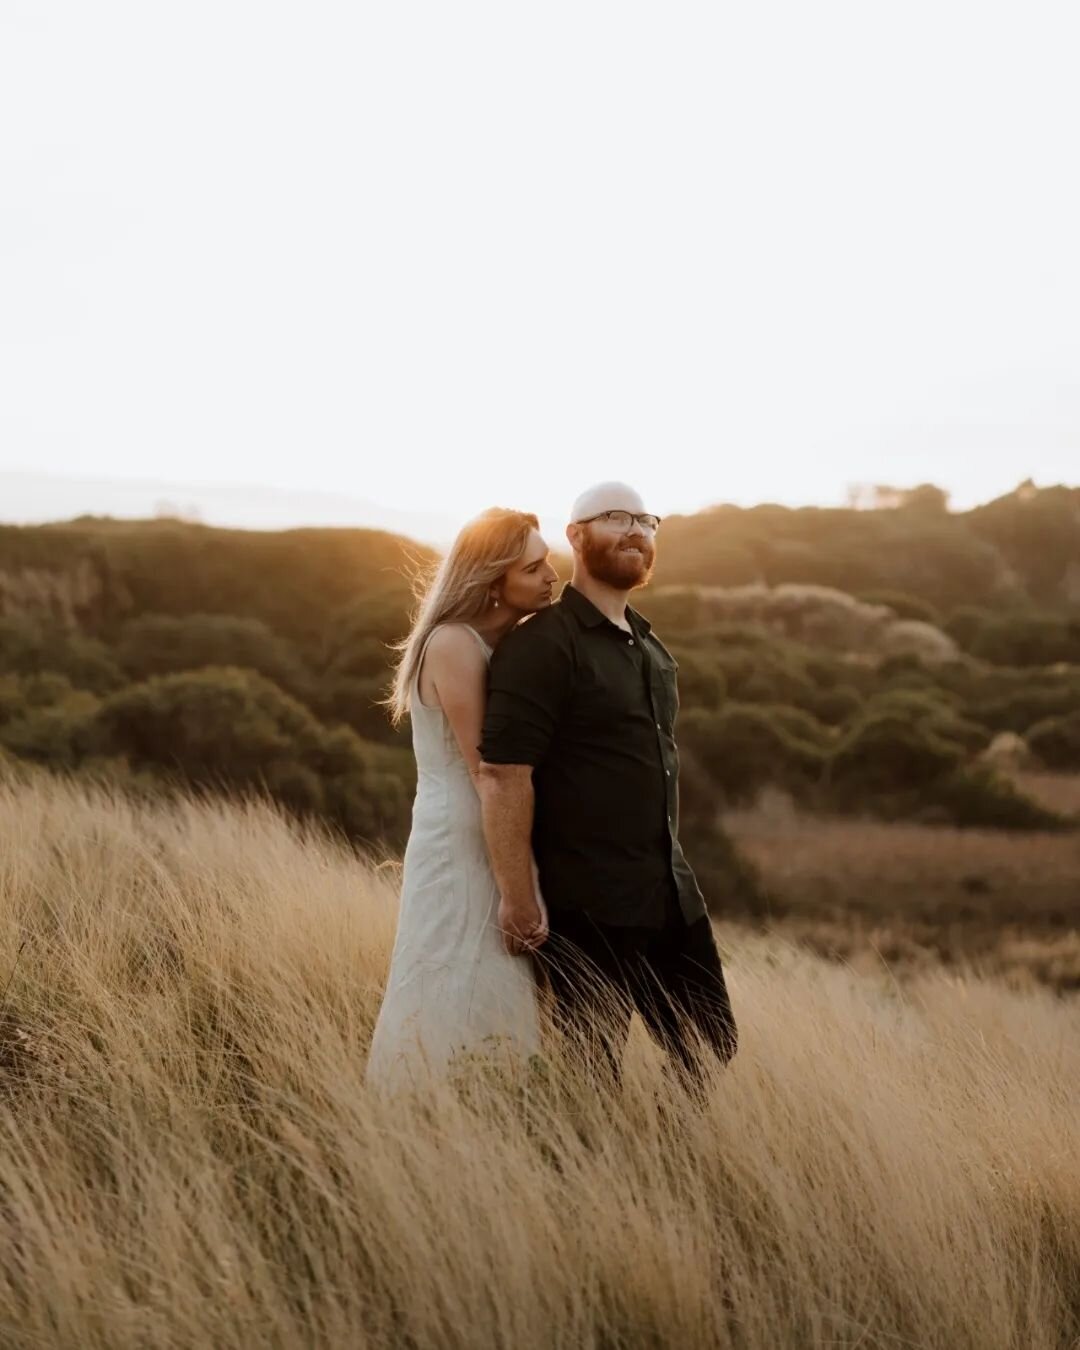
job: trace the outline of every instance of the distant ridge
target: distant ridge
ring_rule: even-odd
[[[332,492],[294,490],[261,485],[188,483],[154,478],[122,480],[99,477],[68,477],[32,471],[0,470],[0,524],[44,524],[88,516],[146,520],[158,516],[173,516],[217,527],[269,530],[309,527],[369,528],[404,535],[427,544],[444,545],[453,538],[462,522],[449,514],[413,512],[382,506],[370,500]]]
[[[968,511],[950,512],[945,494],[930,484],[892,495],[886,508],[719,505],[663,521],[654,586],[823,586],[896,609],[909,618],[942,623],[967,606],[1006,610],[1030,605],[1033,649],[1045,640],[1038,625],[1049,622],[1049,650],[1060,651],[1059,617],[1066,614],[1080,636],[1080,487],[1040,487],[1026,480],[1013,491]],[[252,613],[287,621],[281,631],[310,634],[319,627],[313,606],[345,604],[361,590],[401,584],[410,554],[431,552],[414,519],[349,498],[234,488],[237,514],[257,512],[258,502],[290,503],[286,527],[219,524],[180,499],[158,498],[156,514],[91,513],[85,496],[65,523],[55,514],[45,525],[2,525],[17,513],[5,492],[19,475],[0,474],[0,568],[10,608],[23,609],[48,572],[64,571],[89,555],[108,560],[108,573],[145,592],[143,607],[165,612]],[[311,500],[323,508],[333,523],[297,522],[298,509]],[[565,573],[560,530],[545,531]],[[399,573],[396,584],[383,571]]]

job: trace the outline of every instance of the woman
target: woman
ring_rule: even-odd
[[[555,574],[535,515],[493,507],[463,527],[421,598],[413,629],[403,643],[388,706],[395,725],[409,712],[419,778],[404,863],[399,917],[388,982],[375,1027],[365,1081],[382,1091],[418,1084],[427,1073],[441,1074],[460,1053],[529,1055],[540,1049],[536,983],[530,954],[546,937],[546,912],[537,887],[538,910],[533,927],[523,935],[503,933],[499,921],[500,898],[487,858],[474,776],[478,769],[488,661],[497,642],[525,616],[552,603]]]

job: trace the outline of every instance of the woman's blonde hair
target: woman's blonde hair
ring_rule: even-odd
[[[482,616],[490,608],[492,587],[523,554],[531,531],[539,529],[536,515],[498,507],[486,510],[462,527],[446,555],[430,570],[419,575],[413,585],[417,604],[409,635],[393,648],[401,654],[395,669],[391,692],[384,701],[392,723],[397,726],[409,711],[412,686],[427,639],[437,625],[447,622],[469,622]]]

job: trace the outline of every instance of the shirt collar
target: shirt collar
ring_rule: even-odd
[[[610,622],[585,595],[568,582],[564,587],[560,595],[560,603],[566,605],[584,627],[591,628]],[[639,612],[627,605],[627,614],[632,627],[646,634],[651,633],[651,623]]]

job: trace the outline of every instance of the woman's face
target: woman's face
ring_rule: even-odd
[[[495,588],[500,605],[526,613],[531,613],[552,604],[557,573],[548,560],[549,550],[544,538],[534,529],[530,533],[521,557],[511,566]]]

